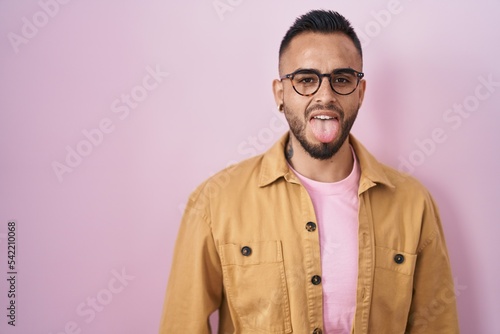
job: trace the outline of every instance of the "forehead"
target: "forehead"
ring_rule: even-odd
[[[324,34],[320,33],[306,32],[295,36],[291,41],[288,47],[281,56],[280,63],[280,70],[287,73],[295,70],[299,68],[312,68],[317,69],[325,73],[337,68],[345,68],[350,67],[356,70],[362,71],[361,57],[354,44],[346,34],[337,32]]]

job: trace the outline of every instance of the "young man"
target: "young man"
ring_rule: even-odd
[[[274,97],[279,110],[283,112],[291,130],[266,153],[224,170],[201,185],[191,196],[179,231],[161,326],[160,333],[209,333],[208,316],[219,309],[219,333],[459,333],[452,276],[442,229],[436,207],[428,192],[414,179],[381,164],[349,133],[363,100],[365,89],[361,45],[349,22],[338,13],[329,11],[312,11],[297,19],[282,41],[279,54],[280,79],[273,82]]]

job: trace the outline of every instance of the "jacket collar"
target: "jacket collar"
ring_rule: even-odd
[[[288,140],[289,134],[287,131],[267,152],[263,154],[259,179],[259,186],[264,187],[272,183],[282,177],[290,182],[297,183],[301,183],[288,166],[285,156],[285,146]],[[361,172],[359,191],[361,193],[378,184],[383,184],[393,188],[395,187],[387,175],[384,166],[375,159],[368,151],[354,136],[350,134],[349,140],[359,161]]]

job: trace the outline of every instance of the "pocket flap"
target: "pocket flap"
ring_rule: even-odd
[[[222,265],[251,265],[267,263],[274,263],[283,261],[281,242],[278,240],[270,241],[250,242],[238,244],[229,243],[220,245],[220,252]],[[242,249],[245,247],[250,248],[251,253],[248,255],[243,255]]]
[[[393,249],[381,247],[376,246],[376,267],[390,270],[395,271],[401,273],[405,275],[412,275],[414,271],[417,257],[417,255]]]

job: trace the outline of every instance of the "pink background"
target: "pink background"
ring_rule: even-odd
[[[498,84],[487,89],[480,80],[500,81],[499,2],[382,0],[369,2],[201,0],[195,1],[67,1],[62,5],[54,0],[28,1],[0,1],[0,333],[94,333],[156,333],[159,321],[175,238],[185,201],[197,184],[228,164],[264,151],[286,130],[282,116],[276,112],[270,84],[277,75],[277,52],[280,40],[296,16],[316,7],[338,10],[351,20],[363,39],[367,95],[353,132],[381,161],[398,168],[402,160],[408,160],[406,167],[428,187],[440,207],[457,289],[462,333],[500,333],[498,267],[500,206],[498,202],[500,160],[498,155],[500,88]],[[17,221],[17,327],[7,326],[7,221]],[[58,178],[52,164],[65,164],[68,149],[83,152],[84,156]],[[462,103],[471,111],[461,116],[451,109]],[[127,95],[135,97],[129,108],[120,100]],[[83,133],[87,131],[94,135],[92,145]],[[155,80],[147,75],[152,71],[160,72]],[[126,275],[122,282],[114,278],[122,272]]]

